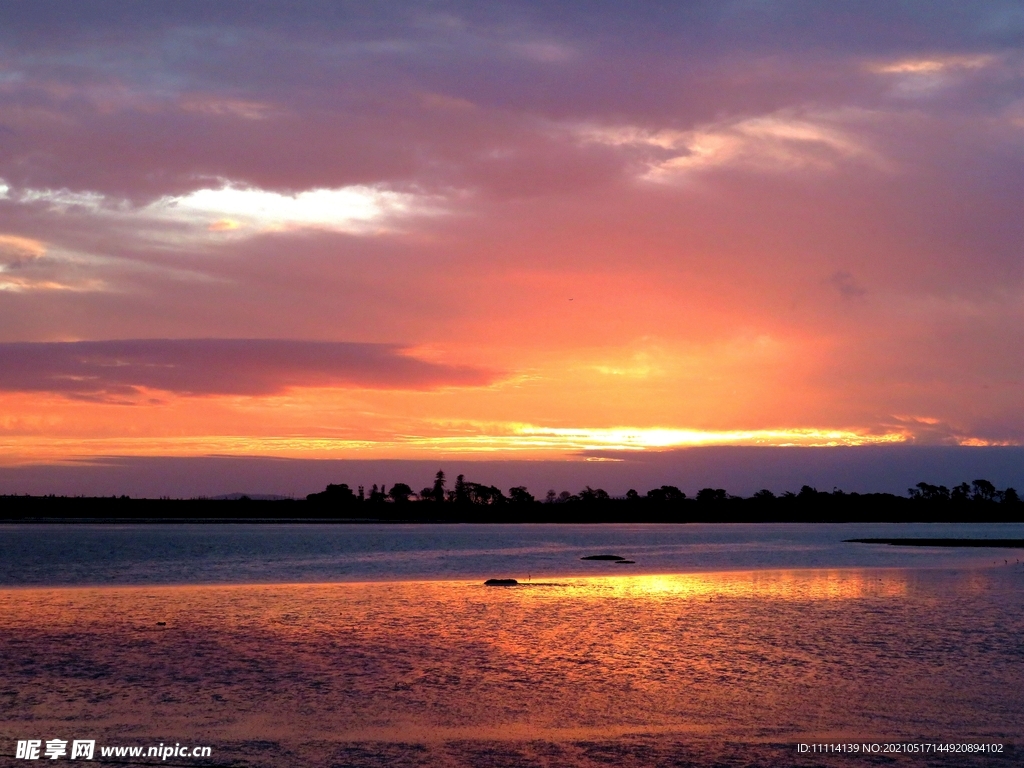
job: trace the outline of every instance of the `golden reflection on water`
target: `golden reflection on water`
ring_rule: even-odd
[[[82,720],[95,731],[191,738],[199,743],[241,743],[251,740],[406,743],[470,739],[622,739],[626,733],[664,740],[667,734],[714,734],[719,740],[808,739],[808,734],[841,733],[863,737],[895,737],[905,721],[919,734],[1014,729],[1024,708],[1020,590],[993,591],[991,574],[928,576],[901,570],[797,570],[552,579],[509,588],[484,587],[480,581],[42,589],[0,590],[0,689],[9,717],[1,727],[11,737]],[[998,707],[987,705],[993,685],[1005,693]]]
[[[763,571],[734,573],[646,575],[593,578],[573,583],[580,596],[613,597],[634,599],[649,598],[696,599],[720,597],[783,600],[838,600],[871,597],[899,597],[907,592],[906,574],[901,571],[836,570],[809,570]]]
[[[452,581],[141,586],[46,588],[21,588],[0,590],[1,626],[41,626],[79,622],[135,625],[167,614],[198,627],[213,622],[221,630],[253,628],[253,622],[269,631],[318,627],[342,605],[367,620],[384,609],[416,615],[426,606],[465,606],[469,603],[544,604],[559,602],[631,601],[640,605],[654,601],[706,601],[715,599],[789,601],[825,601],[904,597],[909,584],[904,570],[794,570],[682,574],[659,574],[560,578],[523,582],[514,587],[484,587],[480,581]],[[335,608],[330,614],[309,613],[294,604],[317,605],[329,599]],[[961,586],[975,594],[984,584],[983,574],[969,574]],[[192,617],[180,614],[185,606],[191,607]]]

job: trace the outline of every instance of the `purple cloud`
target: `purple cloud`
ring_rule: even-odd
[[[467,386],[487,384],[494,374],[475,368],[431,363],[408,355],[401,345],[265,339],[130,339],[124,340],[0,344],[0,390],[50,392],[76,397],[103,399],[134,394],[142,387],[188,395],[268,395],[293,387],[344,387],[385,389],[427,389],[445,386]]]

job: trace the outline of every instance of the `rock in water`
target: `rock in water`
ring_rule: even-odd
[[[626,558],[616,555],[593,555],[581,557],[581,560],[592,561],[622,561]]]
[[[518,585],[518,581],[515,579],[488,579],[483,583],[487,586],[514,586]]]

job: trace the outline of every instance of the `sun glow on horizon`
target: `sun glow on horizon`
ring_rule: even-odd
[[[557,441],[566,441],[585,449],[608,447],[621,450],[636,450],[711,445],[761,445],[784,446],[798,445],[817,446],[855,445],[902,442],[907,438],[903,433],[868,434],[849,430],[804,429],[728,430],[723,431],[656,428],[577,429],[525,427],[520,431],[522,435]]]
[[[424,458],[451,455],[470,457],[571,460],[586,459],[585,453],[595,451],[641,452],[712,446],[812,447],[893,444],[907,441],[903,433],[869,434],[840,430],[792,429],[732,431],[626,428],[602,429],[552,428],[511,424],[480,427],[476,434],[458,430],[438,430],[433,434],[378,435],[367,439],[313,435],[220,435],[109,437],[70,437],[12,436],[0,442],[5,464],[34,463],[40,461],[79,461],[108,456],[199,456],[203,455],[276,456],[287,458]]]

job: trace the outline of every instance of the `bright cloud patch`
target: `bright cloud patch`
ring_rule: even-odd
[[[352,186],[333,189],[315,189],[292,194],[284,194],[252,187],[245,187],[226,183],[219,188],[203,188],[182,196],[164,197],[146,207],[144,212],[155,216],[197,224],[210,231],[227,232],[279,231],[307,228],[359,233],[379,229],[395,216],[411,213],[417,206],[416,196],[371,186]]]
[[[66,189],[13,189],[0,180],[0,198],[27,205],[42,205],[58,213],[83,213],[134,224],[140,232],[152,227],[159,229],[168,222],[195,226],[199,231],[248,235],[270,231],[284,231],[307,228],[352,233],[370,233],[392,228],[399,217],[434,212],[438,209],[421,195],[395,191],[379,186],[362,185],[312,189],[290,194],[224,182],[218,187],[201,188],[184,195],[162,197],[143,207],[133,206],[129,201],[90,191],[74,191]],[[16,247],[18,243],[0,241],[0,251]]]
[[[15,293],[20,293],[30,291],[63,291],[77,293],[102,291],[107,288],[106,284],[99,280],[81,281],[77,283],[60,282],[55,280],[43,280],[14,276],[0,275],[0,291]]]
[[[665,181],[686,173],[728,166],[740,166],[762,171],[782,171],[798,169],[829,170],[840,161],[857,158],[879,160],[871,150],[824,117],[799,117],[783,113],[714,124],[687,131],[667,129],[652,131],[632,126],[616,127],[585,127],[577,132],[584,141],[621,147],[644,153],[647,167],[644,177],[650,180]]]
[[[747,445],[754,446],[801,446],[810,447],[866,445],[904,442],[908,436],[901,431],[876,434],[847,430],[807,429],[747,430],[724,430],[720,431],[658,428],[550,428],[527,425],[494,425],[482,430],[484,434],[451,436],[411,437],[405,439],[411,444],[430,445],[447,450],[470,453],[487,452],[545,453],[612,450],[617,451],[638,451],[703,446]]]
[[[978,69],[993,63],[995,57],[988,55],[977,55],[973,56],[959,56],[908,58],[890,62],[870,64],[868,69],[879,74],[920,75],[931,75],[952,70],[963,70]]]

